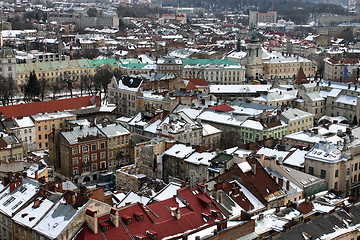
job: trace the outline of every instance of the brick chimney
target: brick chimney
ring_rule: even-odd
[[[290,189],[290,181],[286,181],[286,190],[289,191]]]
[[[175,211],[175,217],[178,221],[181,217],[181,213],[179,208],[178,207]]]
[[[113,224],[116,228],[119,227],[119,214],[117,209],[113,208],[110,211],[111,220]]]
[[[22,179],[20,178],[21,179],[17,179],[10,183],[10,193],[11,193],[15,190],[16,190],[17,187],[22,184]]]
[[[85,215],[85,219],[86,221],[89,225],[95,234],[98,233],[98,220],[97,211],[93,211],[89,209],[87,209],[85,213],[86,213]]]

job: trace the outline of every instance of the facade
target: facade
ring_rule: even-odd
[[[124,116],[131,116],[135,115],[138,111],[138,107],[137,96],[139,92],[141,85],[143,81],[142,79],[129,76],[124,76],[120,80],[116,80],[114,76],[108,86],[108,93],[109,103],[117,105],[117,113]]]
[[[343,136],[345,142],[332,143],[321,141],[314,146],[305,156],[305,172],[324,179],[328,182],[328,188],[336,190],[343,196],[355,195],[359,194],[360,183],[358,178],[360,173],[359,167],[360,165],[359,150],[357,145],[359,140],[357,136],[358,129],[352,131],[356,134],[356,137],[350,133]]]
[[[60,146],[60,162],[58,171],[62,173],[66,177],[74,179],[74,183],[80,183],[93,181],[97,181],[99,171],[108,169],[107,161],[108,151],[108,141],[104,133],[95,126],[78,126],[69,131],[60,132],[60,138],[59,142]]]
[[[201,145],[202,141],[202,133],[203,129],[201,124],[191,119],[186,113],[182,112],[172,113],[168,115],[159,125],[157,129],[159,135],[167,138],[177,141],[181,143],[188,144],[192,146],[195,145]]]
[[[6,78],[11,78],[14,82],[15,84],[17,77],[17,70],[16,59],[14,53],[11,49],[1,48],[3,49],[0,49],[0,75]]]
[[[357,76],[357,72],[360,66],[360,64],[359,59],[355,58],[354,58],[332,57],[334,58],[325,58],[324,61],[325,65],[324,66],[324,77],[323,75],[324,80],[339,80],[352,76]]]
[[[106,125],[98,125],[98,127],[101,131],[107,138],[107,166],[110,168],[114,168],[117,166],[124,165],[125,161],[129,159],[130,153],[129,145],[130,136],[130,132],[121,125],[119,124],[114,124]]]
[[[183,66],[182,61],[181,59],[170,56],[166,56],[168,57],[160,58],[158,59],[156,68],[158,72],[166,73],[170,73],[176,76],[181,76],[183,70]]]
[[[23,144],[16,136],[12,135],[2,134],[0,137],[0,160],[6,163],[12,162],[15,161],[23,161],[26,153],[26,149]]]
[[[306,77],[314,77],[316,72],[312,65],[311,61],[302,57],[289,54],[286,54],[278,52],[271,52],[263,62],[264,66],[264,77],[268,79],[295,79],[298,72],[300,68],[302,68]]]
[[[203,78],[210,84],[223,84],[227,85],[236,84],[242,84],[245,80],[245,68],[238,63],[232,60],[228,59],[182,59],[183,69],[183,73],[182,75],[185,79],[190,78]]]
[[[202,124],[203,129],[202,132],[202,142],[201,147],[204,149],[216,149],[220,147],[220,143],[222,132],[221,130],[214,127],[209,124]]]
[[[59,131],[65,127],[65,121],[70,120],[74,120],[76,119],[76,115],[66,112],[59,112],[57,113],[41,114],[30,116],[33,121],[35,125],[35,132],[36,150],[44,150],[49,148],[48,139],[49,134],[55,131]]]
[[[27,151],[34,151],[36,150],[35,133],[35,125],[33,121],[32,121],[30,117],[23,117],[25,118],[18,119],[14,119],[15,124],[17,125],[11,128],[10,129],[21,142],[25,143],[27,147]]]
[[[250,28],[259,23],[276,23],[277,21],[277,12],[275,11],[269,11],[265,13],[261,13],[257,11],[251,11],[250,9],[249,14],[249,24]]]
[[[288,130],[287,134],[289,134],[306,130],[313,128],[314,124],[314,115],[310,113],[294,108],[285,108],[281,113],[281,117],[280,117],[284,122],[288,124]]]
[[[81,59],[79,60],[57,61],[50,62],[32,63],[16,64],[17,79],[17,83],[18,89],[21,89],[26,83],[28,79],[31,72],[35,71],[38,80],[45,79],[48,84],[52,84],[62,80],[62,79],[66,77],[71,77],[78,85],[80,82],[80,75],[85,74],[94,75],[97,69],[92,67],[87,59]]]

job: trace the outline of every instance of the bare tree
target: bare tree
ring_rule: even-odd
[[[98,68],[96,74],[94,75],[94,79],[95,87],[99,88],[99,87],[103,89],[105,97],[107,96],[107,89],[109,83],[110,83],[112,76],[113,78],[113,73],[108,65],[105,65],[105,66]]]
[[[60,75],[61,79],[61,80],[65,85],[65,87],[69,90],[71,98],[73,97],[73,90],[76,86],[76,83],[78,79],[78,76],[73,73],[69,72],[71,71],[67,71]]]
[[[5,77],[1,75],[0,78],[0,100],[2,101],[2,105],[8,105],[11,100],[12,102],[12,98],[14,97],[16,91],[15,86],[14,79],[13,81],[12,77],[5,78]]]
[[[92,79],[93,77],[89,75],[83,74],[80,77],[80,84],[81,96],[83,92],[83,90],[84,90],[88,92],[89,94],[93,95],[93,79]]]
[[[44,101],[45,96],[48,89],[48,84],[45,78],[42,78],[40,81],[40,93],[41,101]]]

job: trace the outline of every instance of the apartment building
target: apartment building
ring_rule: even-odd
[[[35,125],[35,132],[36,150],[45,150],[49,148],[48,139],[50,133],[63,129],[65,125],[65,121],[70,120],[75,120],[77,116],[68,112],[59,112],[57,113],[41,114],[30,116],[33,121]]]
[[[360,62],[359,59],[355,58],[333,57],[331,58],[325,58],[324,61],[324,80],[340,80],[346,78],[346,77],[357,76],[357,72],[360,66]]]

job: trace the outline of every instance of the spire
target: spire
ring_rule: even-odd
[[[258,34],[256,24],[253,25],[252,35],[251,42],[259,42],[259,40],[257,34]]]
[[[294,84],[297,85],[309,83],[303,70],[302,67],[300,67],[297,73],[296,80],[295,78]]]

